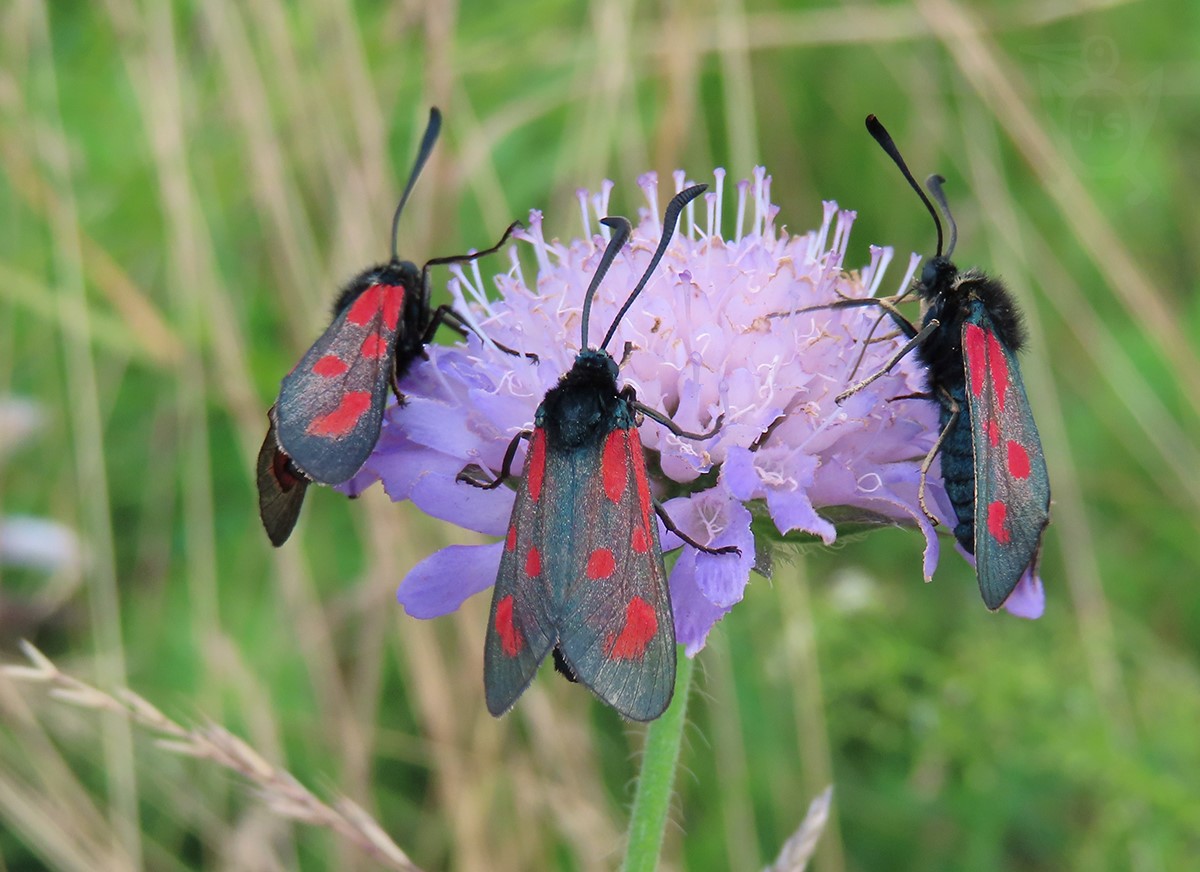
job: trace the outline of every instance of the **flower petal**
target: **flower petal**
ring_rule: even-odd
[[[1041,578],[1028,569],[1004,603],[1003,608],[1011,614],[1018,617],[1029,619],[1037,619],[1043,616],[1045,605],[1045,594]]]
[[[454,475],[428,473],[420,477],[409,492],[409,499],[426,513],[470,530],[494,536],[502,536],[506,532],[515,499],[515,492],[510,488],[502,486],[494,490],[485,490],[457,480],[457,470]]]
[[[695,540],[708,547],[738,546],[740,554],[710,555],[686,546],[672,569],[670,580],[672,603],[676,616],[677,633],[688,647],[690,656],[702,648],[710,627],[742,598],[755,558],[755,547],[750,525],[752,517],[749,511],[720,486],[694,495],[671,500],[663,506],[676,525]]]
[[[397,595],[398,601],[410,615],[424,620],[453,612],[469,597],[493,585],[498,572],[503,542],[481,545],[453,545],[443,548],[413,567],[400,584]]]
[[[675,563],[670,576],[669,583],[675,625],[676,641],[684,645],[686,656],[693,657],[702,650],[711,629],[733,606],[716,606],[700,592],[696,577],[696,558],[698,554],[694,549],[686,549]]]

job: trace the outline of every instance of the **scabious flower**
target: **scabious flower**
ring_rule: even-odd
[[[707,555],[685,547],[669,576],[677,635],[690,656],[701,649],[711,627],[741,599],[758,551],[772,546],[751,532],[752,509],[768,515],[781,536],[836,540],[838,523],[899,523],[918,526],[925,538],[924,574],[928,580],[938,561],[938,538],[918,504],[919,465],[937,437],[937,406],[912,395],[925,389],[923,373],[911,355],[883,377],[838,404],[834,398],[851,383],[881,367],[898,346],[894,335],[866,342],[881,312],[874,306],[796,310],[879,293],[893,251],[873,246],[866,266],[848,271],[843,262],[855,213],[825,202],[819,228],[799,236],[778,228],[766,170],[757,168],[753,180],[736,184],[736,225],[728,240],[723,227],[724,171],[716,170],[714,189],[690,206],[661,264],[617,329],[609,348],[621,364],[620,383],[634,387],[641,402],[665,413],[687,431],[705,431],[724,413],[721,431],[709,440],[681,439],[650,419],[639,428],[656,494],[679,529],[706,546],[738,545],[742,555]],[[596,219],[609,214],[610,181],[596,194],[578,192],[583,236],[566,243],[545,238],[541,213],[534,211],[520,238],[537,266],[530,283],[516,247],[510,250],[510,268],[492,280],[497,294],[489,295],[477,264],[455,270],[449,293],[479,333],[454,346],[433,346],[400,385],[407,402],[388,411],[377,448],[350,487],[356,491],[379,479],[393,500],[409,499],[427,513],[481,533],[502,536],[515,500],[511,488],[482,491],[455,480],[470,465],[497,472],[513,435],[530,427],[542,397],[570,367],[580,347],[581,305],[609,233]],[[399,586],[399,600],[412,615],[428,618],[448,612],[495,581],[502,548],[499,543],[447,546],[415,566]],[[591,343],[595,345],[647,265],[661,232],[657,178],[650,173],[637,180],[646,200],[630,243],[612,265],[593,302]],[[941,520],[953,517],[934,466],[925,499]],[[539,355],[538,363],[502,352],[495,343]],[[908,287],[919,259],[913,256],[896,289]],[[661,530],[664,551],[682,546],[679,538]],[[675,190],[683,190],[685,177],[675,173]],[[522,470],[523,447],[512,469]]]

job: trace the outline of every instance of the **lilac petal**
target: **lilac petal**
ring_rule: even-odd
[[[469,410],[464,406],[445,403],[420,397],[409,397],[402,410],[403,416],[401,422],[405,434],[411,442],[434,449],[455,457],[464,457],[477,450],[479,441],[467,426]]]
[[[754,465],[754,455],[749,449],[739,446],[729,448],[720,474],[721,482],[730,493],[739,500],[746,501],[763,496],[764,490],[761,479]]]
[[[819,463],[818,457],[789,449],[763,448],[755,453],[740,447],[730,447],[722,468],[721,482],[731,495],[740,500],[747,500],[765,495],[769,512],[782,535],[797,529],[820,536],[827,545],[836,539],[836,528],[816,512],[809,495]]]
[[[711,468],[712,462],[709,452],[720,439],[720,433],[707,440],[696,440],[678,437],[663,428],[657,439],[657,447],[660,453],[660,466],[667,477],[682,483],[689,483]],[[701,411],[707,412],[706,404],[701,400],[701,385],[694,380],[685,380],[682,384],[676,410],[671,416],[676,425],[689,432],[703,432],[711,426],[712,420],[701,421]]]
[[[937,538],[937,531],[917,503],[916,499],[908,500],[902,499],[889,492],[882,490],[872,495],[870,500],[860,500],[863,506],[870,507],[872,503],[883,504],[875,508],[889,515],[899,509],[910,517],[925,538],[925,548],[922,566],[926,582],[931,581],[937,568],[937,562],[941,557],[941,542]],[[883,506],[887,506],[893,512],[888,512]]]
[[[820,516],[814,508],[808,496],[806,488],[799,486],[793,489],[773,488],[767,490],[767,506],[773,520],[781,533],[786,534],[794,530],[801,530],[821,537],[825,545],[830,545],[836,538],[836,529],[834,525]],[[817,458],[801,457],[797,461],[805,466],[811,461],[814,465]]]
[[[385,454],[377,452],[369,462],[369,466],[379,477],[383,484],[385,491],[392,500],[397,502],[409,498],[413,488],[426,476],[453,476],[463,468],[463,461],[435,450],[418,446],[408,443],[402,451],[389,452]]]
[[[920,478],[919,469],[912,461],[863,464],[855,468],[849,459],[839,463],[840,454],[835,462],[823,464],[818,470],[813,491],[821,505],[855,506],[883,516],[913,523],[920,529],[926,540],[923,568],[925,580],[930,580],[939,560],[939,541],[934,527],[921,509],[917,496]],[[944,524],[949,516],[944,491],[939,483],[930,478],[926,490],[926,501]]]
[[[717,621],[730,611],[731,606],[718,606],[709,601],[699,590],[696,577],[696,558],[698,553],[693,549],[687,549],[680,556],[672,570],[669,583],[677,642],[684,644],[686,656],[693,657],[703,649],[708,634]]]
[[[1045,607],[1045,595],[1041,578],[1028,568],[1012,592],[1003,604],[1003,608],[1014,616],[1033,620],[1042,617]]]
[[[409,494],[411,501],[429,515],[451,522],[464,528],[489,535],[500,536],[506,532],[515,499],[515,490],[502,486],[489,492],[456,480],[457,470],[454,475],[432,474],[423,475],[415,482]]]
[[[737,546],[742,554],[710,555],[686,548],[672,572],[679,571],[679,566],[689,554],[695,555],[684,571],[693,574],[696,589],[711,603],[727,608],[741,599],[755,560],[754,541],[750,526],[752,518],[750,512],[725,490],[719,486],[700,493],[670,500],[665,507],[677,526],[699,543],[709,547]]]
[[[753,537],[748,535],[741,546],[741,554],[714,555],[697,552],[695,564],[695,578],[698,589],[714,604],[728,608],[742,599],[755,559]],[[746,530],[749,534],[749,524],[747,520]]]
[[[443,548],[413,567],[400,584],[396,598],[410,615],[424,620],[453,612],[468,598],[494,584],[502,553],[503,541],[482,545],[453,545]]]
[[[380,478],[370,466],[369,460],[350,480],[333,486],[333,489],[345,494],[348,498],[355,498],[359,496]]]
[[[436,367],[452,376],[454,381],[475,390],[495,391],[495,384],[491,373],[481,366],[478,356],[482,351],[482,344],[473,333],[467,336],[468,353],[463,353],[457,349],[441,349],[436,360]]]

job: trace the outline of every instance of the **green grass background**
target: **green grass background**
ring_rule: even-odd
[[[57,603],[37,620],[0,619],[2,657],[18,661],[17,638],[31,638],[65,670],[107,689],[129,686],[177,718],[220,722],[324,796],[346,793],[364,806],[425,869],[611,869],[618,863],[643,733],[577,689],[545,676],[498,722],[483,707],[480,666],[486,595],[432,623],[407,618],[393,600],[398,580],[436,545],[471,538],[373,492],[353,505],[328,490],[311,491],[298,532],[284,550],[272,551],[258,522],[251,469],[278,381],[322,328],[336,285],[388,252],[389,219],[430,103],[442,107],[448,124],[402,225],[402,253],[418,261],[490,242],[506,223],[541,207],[551,234],[577,233],[576,188],[616,179],[615,211],[637,207],[636,175],[682,167],[701,181],[719,164],[736,180],[765,163],[784,224],[801,231],[819,222],[821,198],[859,210],[848,263],[865,263],[870,242],[929,253],[933,232],[919,204],[861,126],[868,111],[886,120],[918,175],[942,171],[961,229],[957,260],[1001,273],[1025,306],[1033,337],[1022,365],[1053,478],[1054,518],[1046,543],[1047,616],[1035,623],[986,613],[970,569],[948,549],[933,585],[921,584],[919,536],[894,529],[794,555],[769,582],[757,578],[702,654],[663,869],[754,869],[772,859],[824,785],[835,784],[835,809],[813,867],[840,870],[1175,870],[1200,863],[1200,342],[1200,211],[1200,16],[1194,3],[1105,0],[803,4],[779,0],[282,3],[12,0],[0,7],[0,391],[39,399],[51,424],[0,470],[2,510],[47,515],[75,526],[90,552],[81,576],[50,579],[9,570],[0,578],[5,602]],[[284,822],[266,810],[250,785],[210,764],[170,755],[120,718],[66,706],[37,688],[0,680],[0,869],[370,869],[373,862],[327,830]]]

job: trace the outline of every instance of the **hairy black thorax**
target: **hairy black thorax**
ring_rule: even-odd
[[[1014,352],[1022,348],[1026,339],[1025,327],[1011,294],[1001,281],[975,268],[960,272],[948,258],[941,256],[928,261],[924,269],[916,291],[923,303],[923,325],[936,318],[941,326],[917,350],[918,359],[929,369],[931,385],[938,384],[945,386],[962,383],[964,379],[961,340],[963,324],[975,306],[981,306],[987,313],[999,341]]]
[[[578,354],[572,367],[546,395],[536,414],[535,424],[546,431],[548,447],[552,450],[572,450],[593,445],[615,429],[633,426],[634,412],[629,400],[622,396],[617,385],[618,365],[606,351],[595,349],[585,349]]]

